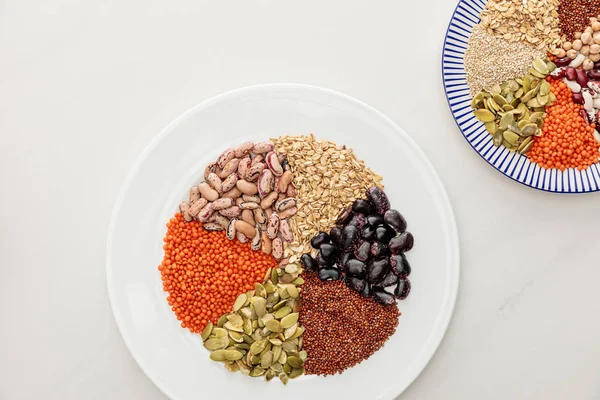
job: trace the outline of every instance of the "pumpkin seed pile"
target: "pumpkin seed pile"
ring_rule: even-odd
[[[211,351],[210,358],[215,361],[223,362],[226,369],[232,372],[239,371],[252,377],[263,376],[267,382],[278,376],[282,383],[287,384],[288,380],[301,376],[304,372],[304,363],[307,358],[307,352],[302,350],[302,336],[304,329],[298,321],[301,303],[300,292],[304,280],[300,275],[303,270],[299,264],[289,264],[284,267],[275,268],[268,271],[262,284],[256,282],[254,290],[239,295],[234,303],[232,312],[223,315],[215,326],[209,322],[201,335],[205,348]]]
[[[550,84],[544,79],[557,67],[551,61],[538,58],[533,61],[533,67],[521,78],[505,81],[501,84],[494,85],[489,91],[485,90],[480,91],[473,99],[471,105],[477,118],[485,124],[486,129],[493,137],[494,146],[504,145],[507,149],[523,154],[530,150],[533,145],[534,136],[541,136],[544,117],[545,117],[545,106],[550,105],[556,101],[556,97],[550,90]]]

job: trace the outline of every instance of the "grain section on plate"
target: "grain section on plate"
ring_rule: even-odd
[[[382,177],[368,168],[362,160],[358,160],[352,149],[324,140],[316,139],[314,135],[284,136],[272,139],[277,153],[286,155],[294,177],[293,182],[296,192],[298,214],[290,221],[295,240],[285,249],[285,257],[289,257],[291,262],[297,261],[302,254],[311,251],[310,239],[321,231],[328,231],[340,213],[357,199],[365,197],[366,190],[374,185],[383,189]]]

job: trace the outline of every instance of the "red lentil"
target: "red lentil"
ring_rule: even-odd
[[[249,243],[243,244],[238,241],[228,241],[224,232],[210,232],[203,229],[202,224],[197,221],[185,222],[181,213],[177,213],[167,224],[167,231],[163,240],[164,257],[159,267],[164,290],[169,293],[167,301],[183,327],[197,333],[203,330],[208,321],[215,323],[222,314],[230,311],[237,296],[242,293],[254,288],[254,283],[262,281],[267,269],[277,265],[274,258],[259,251],[252,251]]]
[[[570,168],[585,169],[599,161],[599,144],[592,135],[596,124],[587,125],[583,117],[579,113],[584,107],[573,102],[571,90],[560,80],[547,78],[551,85],[551,90],[557,98],[556,102],[545,109],[547,114],[542,130],[542,136],[536,137],[533,145],[526,156],[532,161],[547,169],[554,168],[563,170]]]
[[[319,281],[317,274],[305,272],[303,276],[305,280],[301,297],[302,305],[300,312],[300,322],[306,327],[303,336],[303,349],[307,351],[308,357],[304,366],[306,374],[333,375],[353,366],[368,358],[385,344],[388,338],[395,332],[400,314],[397,306],[383,306],[370,299],[364,298],[358,293],[348,288],[343,281]]]
[[[597,17],[600,13],[600,0],[566,0],[560,2],[558,9],[561,33],[565,35],[568,41],[573,41],[575,32],[582,32],[590,23],[589,17]]]

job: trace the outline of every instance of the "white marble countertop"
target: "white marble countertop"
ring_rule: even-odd
[[[443,343],[425,371],[400,398],[404,400],[435,399],[600,399],[600,265],[598,261],[600,194],[573,196],[548,194],[523,187],[490,168],[466,143],[452,120],[442,90],[440,74],[441,44],[455,1],[292,1],[112,0],[98,2],[65,0],[6,0],[0,6],[0,181],[2,185],[0,220],[0,399],[165,399],[163,395],[139,369],[122,341],[112,316],[105,286],[105,247],[109,216],[119,189],[131,165],[147,143],[172,119],[202,100],[237,87],[266,82],[300,82],[326,87],[357,97],[388,115],[411,135],[432,161],[446,186],[456,214],[461,242],[462,260],[460,289],[454,316]]]

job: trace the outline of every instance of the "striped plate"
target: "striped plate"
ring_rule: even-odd
[[[527,157],[509,151],[503,147],[495,147],[492,142],[492,138],[485,129],[483,123],[477,120],[472,112],[470,105],[472,99],[469,94],[464,67],[463,59],[469,37],[473,26],[479,22],[479,13],[485,6],[485,0],[459,0],[447,30],[442,53],[442,71],[445,91],[452,114],[459,128],[467,141],[478,153],[485,160],[505,175],[516,181],[533,188],[550,192],[561,193],[581,193],[592,192],[600,190],[600,164],[596,164],[584,171],[570,169],[563,172],[555,169],[546,170],[529,161]]]

